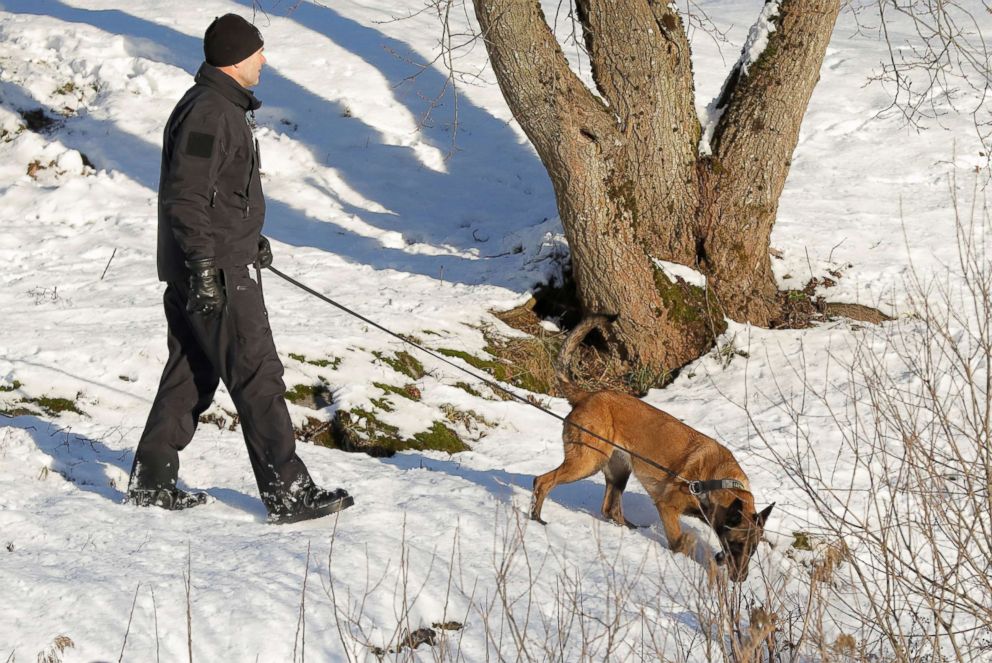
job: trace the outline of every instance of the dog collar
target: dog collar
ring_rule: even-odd
[[[749,488],[746,483],[736,479],[716,479],[714,480],[706,480],[702,481],[698,480],[688,482],[689,492],[694,495],[700,495],[704,493],[722,489],[735,489],[750,492]]]

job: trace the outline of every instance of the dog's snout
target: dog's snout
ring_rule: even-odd
[[[734,582],[743,582],[748,577],[749,571],[749,565],[747,560],[745,560],[741,563],[734,559],[730,559],[727,565],[729,578]]]

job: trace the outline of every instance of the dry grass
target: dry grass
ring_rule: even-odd
[[[523,305],[509,311],[492,313],[509,326],[530,335],[525,338],[506,338],[498,336],[491,330],[483,330],[488,343],[486,350],[507,367],[506,372],[511,377],[510,381],[531,391],[562,397],[557,385],[555,362],[568,331],[554,332],[545,329],[534,309],[536,302],[532,299]],[[655,372],[631,366],[606,347],[595,331],[576,351],[571,362],[571,378],[575,384],[589,391],[608,389],[643,396],[649,389],[662,387],[670,382],[675,374],[667,372]]]

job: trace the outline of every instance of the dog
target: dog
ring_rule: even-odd
[[[635,475],[656,506],[670,547],[675,553],[691,554],[696,544],[693,535],[683,532],[679,519],[681,515],[693,516],[709,524],[718,536],[722,550],[715,557],[716,564],[727,564],[729,577],[737,583],[747,578],[749,562],[757,547],[774,503],[758,513],[745,473],[727,448],[672,416],[632,396],[609,390],[588,392],[571,384],[567,367],[572,352],[595,327],[605,332],[608,317],[594,314],[583,319],[567,338],[559,354],[556,368],[561,389],[573,408],[566,418],[563,433],[564,459],[560,466],[534,479],[531,518],[543,524],[541,513],[544,500],[555,486],[580,480],[602,471],[607,483],[601,511],[605,518],[620,525],[635,527],[623,516],[622,495],[631,473]]]

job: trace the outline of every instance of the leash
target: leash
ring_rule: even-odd
[[[478,380],[490,387],[503,393],[515,400],[530,406],[616,449],[620,450],[677,480],[686,484],[690,493],[697,497],[706,492],[721,489],[735,489],[751,492],[744,482],[735,479],[699,480],[689,480],[670,469],[633,451],[626,449],[609,439],[591,431],[515,393],[495,382],[453,362],[448,358],[394,332],[353,310],[320,293],[273,267],[269,265],[268,270],[294,286],[377,329]],[[259,285],[262,277],[259,272]]]

